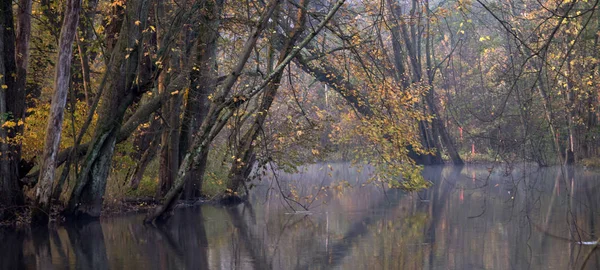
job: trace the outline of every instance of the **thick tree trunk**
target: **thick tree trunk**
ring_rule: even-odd
[[[196,60],[196,67],[191,74],[191,86],[187,97],[183,120],[182,121],[179,145],[179,158],[180,164],[189,149],[190,144],[193,140],[192,136],[207,115],[209,109],[210,103],[208,96],[215,92],[218,74],[216,65],[217,55],[217,41],[223,0],[206,1],[204,8],[205,12],[201,19],[201,26],[199,30],[198,51],[198,56]],[[206,166],[207,157],[205,156],[200,158],[197,168],[190,172],[184,188],[183,198],[187,200],[192,200],[199,197],[202,192],[203,179]]]
[[[173,184],[179,165],[179,134],[181,99],[180,95],[170,100],[169,104],[163,108],[164,110],[163,116],[168,116],[168,123],[164,123],[165,127],[161,137],[160,166],[160,170],[159,175],[160,179],[157,193],[157,197],[159,198],[166,194]]]
[[[159,182],[156,191],[156,197],[161,198],[171,187],[174,179],[173,168],[171,168],[170,149],[170,137],[174,128],[169,120],[170,120],[172,102],[167,102],[161,109],[161,115],[163,128],[161,132],[159,152]],[[159,93],[165,92],[165,86],[168,74],[164,73],[161,73],[157,80]]]
[[[62,126],[69,87],[71,63],[73,47],[73,43],[77,29],[81,4],[81,0],[68,0],[66,4],[63,23],[60,35],[58,59],[56,69],[54,87],[54,93],[51,105],[46,134],[42,164],[40,175],[36,189],[36,207],[32,213],[32,223],[42,225],[48,224],[50,201],[55,173],[55,168],[56,158],[61,137]]]
[[[29,44],[31,32],[31,20],[32,0],[20,0],[17,10],[17,28],[15,48],[16,72],[15,84],[13,88],[8,90],[7,96],[8,110],[12,113],[13,119],[16,123],[24,122],[25,118],[26,102],[26,80],[29,57]],[[13,166],[17,166],[21,159],[21,143],[12,144],[11,150]],[[23,129],[24,125],[18,125],[9,132],[9,137],[13,138],[23,134]]]
[[[99,217],[101,210],[107,180],[111,167],[114,150],[123,118],[126,110],[132,102],[135,95],[133,87],[139,61],[141,57],[141,32],[146,24],[149,5],[149,1],[139,0],[129,1],[127,7],[126,16],[111,56],[107,70],[109,74],[106,90],[103,94],[98,114],[102,117],[98,120],[97,127],[79,177],[70,198],[66,214],[73,216]]]
[[[169,170],[171,178],[171,184],[175,180],[178,168],[179,168],[179,144],[180,132],[179,134],[181,118],[180,117],[182,96],[179,95],[171,99],[171,111],[169,116],[170,118],[170,124],[172,127],[170,131],[168,144],[169,148]],[[165,190],[165,194],[169,190]]]
[[[0,75],[3,75],[0,79],[0,115],[7,116],[13,113],[12,110],[19,109],[15,113],[18,117],[20,110],[24,111],[24,99],[19,101],[14,77],[10,75],[16,73],[15,54],[15,39],[12,6],[12,1],[4,0],[0,0]],[[18,153],[14,153],[15,147],[14,143],[9,139],[14,138],[15,130],[22,129],[18,126],[18,119],[14,122],[17,124],[14,128],[0,127],[0,169],[0,210],[0,220],[6,218],[10,218],[14,209],[11,207],[22,203],[23,199],[22,191],[18,183],[18,157]],[[7,121],[14,121],[15,119],[2,117],[0,121],[3,125]],[[22,104],[21,108],[18,107]]]
[[[176,168],[171,168],[172,160],[170,157],[170,136],[175,128],[171,122],[171,113],[173,102],[169,101],[161,108],[160,112],[163,128],[161,132],[159,152],[159,180],[156,191],[156,198],[161,198],[171,187],[174,180]],[[163,39],[163,34],[167,32],[168,24],[162,22],[166,20],[165,10],[167,6],[164,0],[160,0],[156,2],[156,25],[157,29],[156,34],[158,40]],[[157,83],[157,89],[160,94],[164,93],[168,79],[170,74],[163,72],[158,76]],[[175,61],[170,59],[164,64],[166,69],[174,68],[173,66]],[[158,49],[161,49],[162,44],[158,44]]]

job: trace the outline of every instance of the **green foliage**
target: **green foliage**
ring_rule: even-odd
[[[600,157],[590,157],[592,158],[587,158],[582,160],[581,163],[581,165],[585,166],[585,167],[597,169],[600,168]]]
[[[217,144],[215,143],[209,152],[205,173],[203,180],[203,195],[208,198],[212,198],[222,193],[226,189],[229,170],[231,162],[229,158],[227,160],[228,152],[225,144]]]
[[[153,177],[149,174],[145,174],[142,178],[137,189],[135,190],[130,189],[125,193],[127,197],[154,197],[156,194],[156,192],[158,184],[156,177]]]

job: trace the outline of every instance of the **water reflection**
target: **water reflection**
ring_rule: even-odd
[[[345,164],[335,164],[330,167],[323,165],[310,166],[300,173],[292,175],[281,174],[279,178],[285,186],[282,194],[267,178],[252,194],[250,203],[231,208],[208,206],[179,209],[169,223],[159,227],[142,225],[142,215],[108,218],[98,222],[80,223],[44,230],[0,231],[0,269],[512,269],[579,268],[592,248],[576,242],[597,240],[600,173],[574,169],[549,168],[540,170],[523,167],[508,172],[504,167],[479,166],[426,168],[423,175],[436,184],[428,190],[413,194],[383,189],[377,184],[365,184],[371,174],[367,168],[357,169]],[[293,213],[280,197],[293,191],[312,202],[310,212]],[[599,256],[593,253],[585,268],[594,269],[600,267]],[[337,188],[322,189],[323,185]]]

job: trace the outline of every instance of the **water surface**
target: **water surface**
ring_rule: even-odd
[[[519,166],[512,171],[504,166],[427,167],[424,176],[435,184],[429,190],[411,194],[387,189],[378,182],[367,183],[371,175],[369,168],[356,168],[342,163],[311,165],[296,174],[280,174],[277,179],[267,176],[252,192],[251,203],[229,208],[207,205],[178,209],[170,222],[158,228],[142,225],[143,215],[132,215],[103,219],[98,222],[74,224],[47,230],[0,231],[0,269],[579,269],[593,246],[578,243],[598,239],[600,173],[584,170]],[[587,262],[587,269],[600,268],[600,257],[594,253]],[[281,196],[298,196],[299,203],[310,208],[306,211],[295,202],[285,202]],[[290,207],[303,211],[294,212]]]

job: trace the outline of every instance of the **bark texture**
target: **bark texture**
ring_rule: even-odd
[[[214,101],[209,110],[208,114],[198,132],[190,151],[186,155],[183,160],[173,187],[167,194],[164,199],[162,205],[158,207],[147,215],[145,222],[152,222],[166,220],[171,214],[176,202],[182,191],[189,171],[198,166],[200,160],[207,152],[212,141],[232,116],[234,109],[243,104],[245,100],[260,93],[292,60],[325,26],[337,11],[344,4],[345,0],[338,0],[325,17],[314,29],[311,33],[304,38],[284,59],[265,79],[263,83],[257,87],[252,89],[241,99],[237,97],[227,98],[233,86],[239,77],[250,55],[254,50],[257,40],[261,33],[266,27],[274,11],[281,1],[279,0],[273,0],[266,6],[265,11],[261,17],[256,28],[246,41],[244,45],[240,59],[224,81],[217,94]]]
[[[272,104],[278,91],[282,77],[284,71],[280,71],[267,86],[265,90],[256,116],[250,127],[243,136],[238,147],[235,155],[236,159],[232,165],[228,177],[227,192],[234,194],[227,194],[230,196],[235,196],[235,193],[244,182],[251,171],[255,160],[254,150],[255,142],[264,124]],[[306,11],[309,0],[301,0],[299,4],[301,8],[298,8],[296,19],[294,22],[295,27],[290,34],[288,39],[284,42],[284,46],[280,53],[277,65],[281,65],[290,52],[303,31],[306,20]],[[225,200],[229,200],[227,197]]]
[[[221,22],[220,18],[224,0],[205,1],[203,10],[206,10],[200,20],[201,25],[199,30],[199,34],[197,46],[198,55],[195,63],[196,68],[191,71],[191,83],[189,92],[186,99],[183,119],[181,125],[181,129],[179,143],[179,163],[181,163],[193,140],[193,135],[197,130],[208,113],[210,102],[207,97],[216,90],[217,82],[217,46],[218,30]],[[207,157],[205,156],[200,159],[199,164],[196,168],[190,171],[184,189],[183,199],[192,200],[201,196],[203,180],[206,166]]]
[[[22,99],[15,87],[16,83],[13,74],[16,74],[15,43],[14,22],[12,8],[12,1],[6,0],[0,1],[0,74],[2,77],[0,79],[0,120],[1,126],[7,121],[19,122],[20,111],[24,111],[24,94]],[[18,167],[20,147],[13,139],[20,128],[18,124],[12,128],[0,126],[0,219],[11,218],[13,210],[12,206],[18,205],[23,202],[23,196],[21,188],[18,182]]]
[[[236,104],[227,99],[227,97],[242,71],[251,54],[260,35],[267,25],[269,20],[276,8],[280,4],[281,0],[271,0],[267,6],[255,30],[249,36],[244,45],[240,58],[219,89],[214,101],[211,105],[205,119],[197,132],[190,150],[183,159],[173,186],[165,196],[161,205],[159,206],[146,217],[145,222],[151,222],[165,220],[169,218],[177,200],[180,196],[190,171],[195,170],[208,153],[209,147],[211,142],[225,125],[227,121],[232,114],[231,110],[222,117],[220,113],[227,109],[232,109]]]
[[[112,159],[120,128],[126,110],[133,101],[138,89],[134,84],[139,61],[142,56],[140,47],[141,32],[146,26],[146,20],[150,1],[144,0],[135,0],[128,2],[125,19],[122,24],[118,38],[114,46],[107,70],[108,74],[107,91],[103,92],[98,113],[100,115],[94,135],[89,147],[81,172],[70,198],[66,214],[70,216],[76,216],[99,217],[101,209],[108,176],[112,163]]]
[[[56,158],[61,137],[62,126],[69,87],[71,65],[74,39],[76,34],[81,4],[81,0],[68,0],[66,4],[63,23],[60,34],[58,59],[55,73],[54,86],[54,94],[52,100],[46,133],[42,166],[40,173],[40,177],[36,189],[36,202],[37,206],[32,213],[32,223],[36,223],[41,225],[48,223],[48,214],[53,183],[54,182]]]

